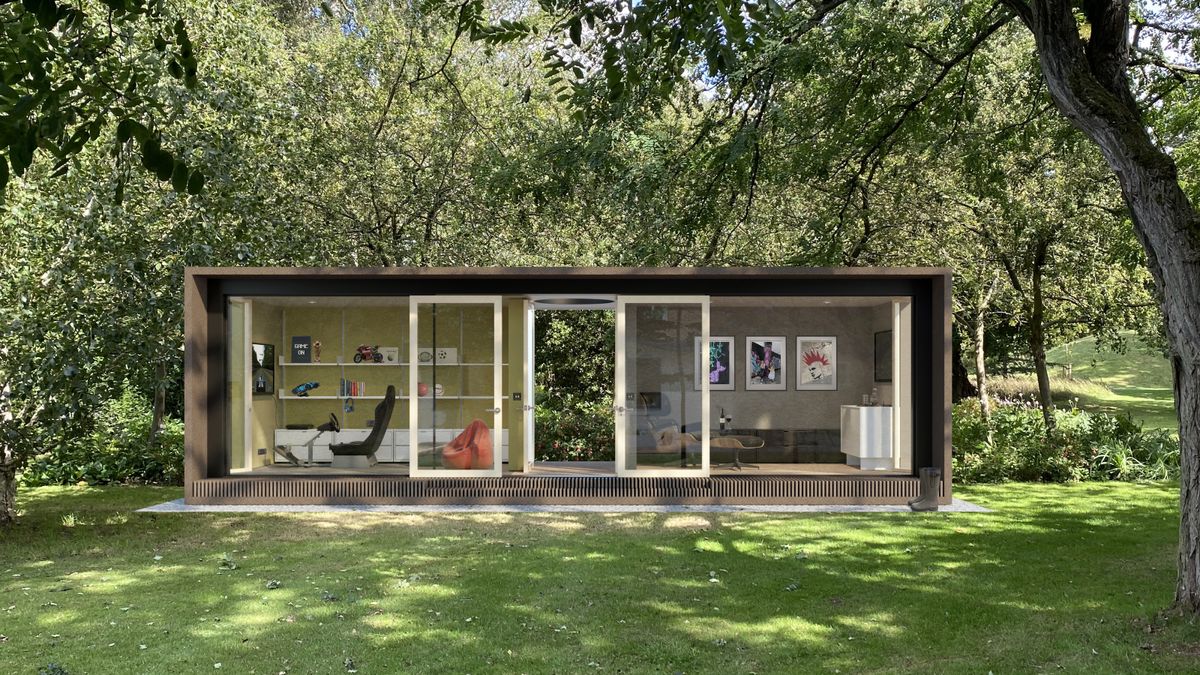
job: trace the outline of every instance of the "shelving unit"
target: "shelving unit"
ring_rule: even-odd
[[[408,361],[386,362],[365,361],[356,363],[352,359],[355,346],[359,344],[394,346],[400,355],[407,354],[408,340],[402,319],[407,313],[407,302],[398,302],[394,305],[371,307],[370,311],[389,318],[385,321],[363,320],[364,313],[361,307],[340,307],[316,316],[300,307],[285,307],[280,322],[280,343],[286,347],[277,354],[277,380],[276,397],[280,404],[278,424],[282,427],[289,422],[316,422],[312,412],[320,408],[321,403],[303,404],[304,401],[334,402],[348,400],[366,402],[382,401],[388,385],[395,385],[400,400],[406,399]],[[294,362],[289,360],[291,338],[294,334],[307,335],[324,342],[323,360],[319,362]],[[374,403],[369,407],[362,407],[357,411],[344,411],[340,405],[336,406],[345,426],[361,426],[365,417],[369,422]],[[361,381],[369,393],[353,396],[342,395],[342,381]],[[304,396],[297,396],[290,391],[296,384],[310,380],[320,382],[321,387]],[[374,376],[368,375],[374,367],[380,369]]]

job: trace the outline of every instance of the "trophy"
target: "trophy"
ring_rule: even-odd
[[[314,363],[321,363],[321,356],[322,344],[319,340],[314,342],[313,347]]]

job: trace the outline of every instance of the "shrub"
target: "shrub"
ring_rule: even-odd
[[[611,311],[540,311],[536,323],[536,349],[538,357],[536,374],[535,457],[541,461],[612,461],[614,457],[614,424],[612,406],[614,375],[615,319]]]
[[[1041,410],[1033,399],[1022,397],[994,402],[990,425],[984,423],[978,400],[965,400],[954,407],[954,480],[964,483],[1001,482],[1011,480],[1058,482],[1089,480],[1129,480],[1166,479],[1179,474],[1179,441],[1164,429],[1147,431],[1129,417],[1082,410],[1074,406],[1054,410],[1055,430],[1048,435]],[[992,433],[990,441],[987,433],[989,425]]]
[[[568,393],[552,393],[539,392],[535,416],[535,456],[537,461],[611,461],[615,459],[614,421],[611,405],[602,400],[598,401],[587,400]]]
[[[168,417],[164,418],[158,442],[151,448],[150,435],[153,415],[151,403],[127,386],[121,396],[103,403],[95,416],[92,433],[75,443],[33,457],[22,472],[21,479],[24,485],[31,486],[85,482],[96,484],[131,482],[179,484],[182,480],[183,462],[183,425],[181,421]]]

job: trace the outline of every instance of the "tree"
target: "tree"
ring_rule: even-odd
[[[1099,149],[1117,179],[1157,287],[1171,350],[1181,442],[1181,518],[1176,605],[1185,612],[1200,613],[1200,218],[1182,188],[1175,162],[1149,133],[1134,87],[1149,87],[1165,77],[1188,78],[1195,70],[1173,62],[1160,43],[1139,39],[1154,33],[1191,36],[1196,26],[1195,8],[1186,2],[1139,6],[1132,22],[1129,0],[1085,0],[1078,9],[1068,0],[1002,0],[998,3],[937,3],[894,13],[897,25],[923,12],[927,24],[950,26],[927,42],[920,30],[893,53],[918,52],[928,57],[926,85],[901,106],[884,111],[880,132],[863,134],[870,142],[850,191],[869,180],[895,136],[920,109],[935,104],[942,86],[992,36],[1017,19],[1033,34],[1037,59],[1053,105]],[[544,3],[562,37],[547,48],[547,61],[556,77],[584,109],[618,115],[635,101],[661,101],[671,92],[668,82],[689,76],[693,67],[722,84],[720,94],[742,101],[795,70],[799,45],[837,37],[839,22],[854,11],[847,0],[820,0],[785,10],[773,1],[712,0],[690,3],[650,0],[634,5],[561,0]],[[528,26],[507,19],[494,25],[485,23],[482,0],[467,0],[459,14],[475,38],[488,41],[516,40],[530,33]],[[1145,19],[1181,11],[1190,21],[1182,25]],[[1151,74],[1130,78],[1130,68],[1149,66]]]
[[[163,145],[163,138],[153,122],[164,110],[153,85],[164,72],[192,87],[198,82],[198,60],[183,20],[169,17],[162,0],[116,0],[65,2],[58,0],[27,0],[0,3],[0,128],[0,198],[4,193],[10,174],[23,177],[39,149],[53,156],[55,174],[65,174],[85,147],[101,139],[112,120],[121,121],[121,141],[136,140],[142,166],[181,191],[200,192],[205,178]],[[119,161],[129,153],[117,153]]]

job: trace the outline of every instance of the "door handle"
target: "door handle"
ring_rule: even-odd
[[[490,408],[485,410],[487,412],[495,414],[501,412],[501,408]]]

